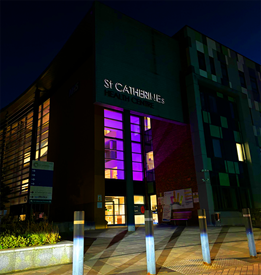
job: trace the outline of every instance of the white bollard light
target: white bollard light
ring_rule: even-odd
[[[146,243],[146,248],[147,268],[147,274],[150,275],[155,275],[156,273],[156,269],[155,250],[154,235],[153,228],[153,224],[152,211],[148,210],[146,210],[145,213],[145,223]]]
[[[73,247],[73,275],[83,275],[84,273],[84,211],[75,211],[74,214],[74,226]]]

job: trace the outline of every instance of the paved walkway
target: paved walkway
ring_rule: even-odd
[[[255,228],[254,233],[258,258],[250,258],[248,248],[245,230],[243,227],[209,227],[208,230],[210,247],[212,262],[212,266],[203,266],[200,242],[199,228],[193,227],[156,226],[154,232],[155,238],[157,269],[157,275],[163,275],[172,274],[179,275],[183,274],[194,275],[198,274],[207,275],[251,275],[261,275],[261,229]],[[126,228],[112,228],[105,230],[85,231],[85,252],[84,275],[100,275],[104,274],[111,275],[115,274],[138,275],[146,275],[145,231],[143,227],[138,227],[135,232],[127,232]],[[39,275],[67,275],[72,274],[72,264],[63,265],[14,273],[20,275],[36,274]]]

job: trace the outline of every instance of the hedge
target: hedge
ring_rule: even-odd
[[[21,222],[2,222],[0,229],[0,249],[5,249],[10,248],[32,246],[37,246],[47,244],[53,244],[58,242],[61,238],[58,231],[58,227],[55,227],[52,223],[48,223],[48,221],[44,221],[37,223],[33,221]]]

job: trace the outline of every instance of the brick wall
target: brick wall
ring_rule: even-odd
[[[195,168],[192,144],[190,130],[190,125],[179,125],[167,122],[156,120],[152,120],[152,133],[154,157],[156,189],[157,197],[164,196],[164,192],[181,189],[192,188],[192,192],[198,192],[196,179]],[[199,203],[194,203],[194,209],[184,209],[184,211],[191,210],[193,213],[193,218],[189,223],[197,223],[197,209],[199,209]],[[159,205],[159,222],[162,222],[162,209]]]

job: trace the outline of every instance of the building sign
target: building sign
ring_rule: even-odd
[[[54,164],[53,162],[45,162],[32,160],[32,166],[31,177],[30,186],[29,203],[33,203],[50,204],[52,199],[53,174]]]
[[[180,83],[180,67],[179,46],[176,40],[163,36],[159,39],[159,34],[148,30],[146,26],[144,30],[138,28],[133,32],[133,26],[124,21],[124,29],[121,20],[104,21],[102,17],[108,15],[98,12],[97,17],[99,24],[95,29],[95,81],[94,85],[95,89],[95,103],[105,107],[120,108],[126,110],[132,111],[145,116],[156,117],[184,123],[183,112],[182,95]],[[86,93],[92,93],[88,86],[86,86]]]
[[[161,104],[165,104],[165,101],[160,94],[156,94],[130,86],[126,85],[122,85],[124,84],[118,82],[114,83],[112,80],[104,79],[104,87],[115,92],[119,94],[125,94],[125,95],[126,96],[121,98],[125,100],[131,100],[133,103],[137,103],[137,101],[135,101],[133,97],[144,99],[149,100],[147,101],[155,102]],[[145,104],[146,105],[152,108],[153,108],[153,105],[149,104]],[[106,89],[105,91],[105,95],[109,94]],[[113,93],[111,93],[111,96],[117,96]],[[127,95],[131,95],[130,99]],[[117,99],[118,97],[120,100],[120,96],[118,95]],[[143,105],[145,105],[144,104],[142,101]]]
[[[145,211],[145,206],[140,204],[134,204],[134,215],[144,215]]]

